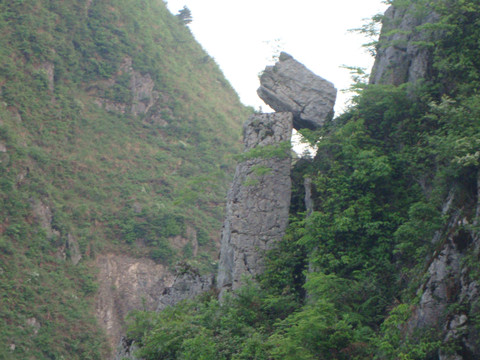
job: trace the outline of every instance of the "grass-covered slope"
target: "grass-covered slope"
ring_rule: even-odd
[[[480,5],[475,0],[453,1],[393,0],[396,6],[413,8],[417,17],[433,6],[441,17],[434,30],[443,33],[439,42],[418,45],[432,47],[434,75],[420,84],[388,85],[361,85],[352,107],[316,133],[305,134],[319,148],[315,160],[308,165],[303,164],[303,175],[311,178],[316,190],[313,213],[307,218],[295,201],[289,229],[283,241],[268,257],[265,274],[220,303],[214,294],[170,308],[159,314],[138,313],[131,325],[129,334],[141,347],[139,353],[146,359],[322,360],[327,359],[437,360],[442,353],[445,359],[477,359],[480,355],[478,306],[479,263],[480,167],[480,52],[478,46],[480,39]],[[422,299],[428,277],[439,279],[433,286],[446,289],[445,295],[435,292],[432,298]],[[424,301],[432,303],[440,309],[433,321],[418,313]],[[441,253],[453,238],[455,258]],[[430,265],[443,256],[446,266],[428,271]]]
[[[94,318],[92,304],[96,290],[95,271],[91,265],[96,255],[108,251],[129,253],[135,256],[148,256],[165,264],[185,257],[209,269],[220,228],[225,194],[233,161],[231,155],[238,150],[241,125],[250,112],[242,105],[215,63],[194,40],[188,28],[176,17],[170,14],[161,0],[66,0],[1,0],[0,8],[0,359],[103,359],[106,351],[104,338]],[[199,248],[197,259],[192,259],[194,243],[187,243],[181,250],[170,245],[174,236],[190,237],[195,233]]]

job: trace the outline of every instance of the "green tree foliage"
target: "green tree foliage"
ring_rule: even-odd
[[[192,16],[190,9],[186,6],[184,6],[179,12],[176,16],[185,24],[188,24],[192,22],[193,21]]]

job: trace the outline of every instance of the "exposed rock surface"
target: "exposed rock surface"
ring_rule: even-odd
[[[205,292],[212,290],[214,286],[214,277],[212,274],[206,275],[200,275],[198,270],[185,263],[181,263],[176,266],[175,271],[174,279],[172,284],[164,289],[157,299],[156,305],[156,311],[161,311],[167,307],[172,306],[183,300],[190,299]],[[113,360],[139,360],[135,355],[137,348],[135,343],[124,337],[122,337],[116,349],[116,353]]]
[[[282,237],[288,222],[291,188],[290,172],[291,168],[291,160],[289,152],[281,157],[258,156],[252,157],[247,156],[253,151],[263,148],[264,151],[279,146],[283,143],[290,143],[292,128],[292,115],[289,113],[255,114],[244,125],[245,160],[238,164],[232,186],[227,196],[226,217],[223,225],[217,286],[221,293],[229,289],[234,290],[240,286],[244,275],[255,276],[263,271],[263,259],[265,251],[271,249]]]
[[[124,319],[128,312],[135,309],[156,310],[157,302],[166,288],[172,285],[175,276],[162,265],[156,264],[153,260],[144,258],[139,259],[123,255],[107,254],[98,257],[96,261],[99,272],[98,276],[99,286],[96,298],[96,315],[100,324],[105,330],[112,348],[115,349],[123,334]]]
[[[480,174],[478,174],[477,194],[465,194],[466,190],[452,184],[450,193],[443,206],[443,215],[449,219],[448,225],[441,231],[437,232],[432,241],[438,249],[432,255],[424,276],[425,280],[418,290],[420,300],[407,324],[407,330],[409,334],[433,328],[450,350],[448,353],[441,351],[436,355],[439,360],[458,360],[477,359],[480,353],[479,332],[476,324],[480,307],[480,285],[471,278],[472,267],[478,260],[480,252],[480,236],[478,229],[480,210]],[[370,79],[370,84],[384,84],[399,85],[405,83],[415,84],[423,79],[428,80],[432,79],[433,73],[432,65],[433,57],[431,48],[419,46],[423,42],[434,42],[442,35],[437,31],[428,31],[424,25],[437,22],[440,17],[429,8],[421,9],[414,3],[406,7],[390,7],[385,14],[380,40],[380,45]],[[475,199],[476,203],[464,199]]]
[[[431,75],[432,67],[432,52],[429,48],[419,45],[419,42],[426,41],[435,41],[439,35],[420,28],[421,26],[430,23],[434,23],[439,20],[439,16],[429,9],[420,14],[416,9],[416,4],[413,4],[408,7],[400,8],[393,6],[389,7],[385,13],[382,25],[382,29],[379,44],[375,61],[370,78],[370,83],[375,84],[387,84],[398,85],[408,82],[413,84],[422,79],[427,78]]]
[[[191,299],[200,294],[211,290],[214,285],[214,276],[211,274],[201,276],[198,271],[187,264],[181,264],[177,266],[174,283],[171,287],[165,289],[158,302],[157,311],[160,311],[164,309],[168,306],[172,306],[179,302],[187,299]]]
[[[52,223],[53,217],[50,207],[43,202],[39,200],[35,199],[31,199],[32,210],[34,217],[37,222],[45,232],[48,238],[51,239],[55,236],[56,237],[60,236],[60,232],[52,227]]]
[[[71,260],[74,265],[77,265],[80,260],[82,259],[82,255],[79,246],[78,242],[76,239],[73,235],[69,233],[67,236],[66,246],[68,250],[69,256]]]
[[[311,178],[306,177],[304,180],[305,197],[304,199],[307,217],[311,215],[313,213],[314,205],[312,195],[312,182]]]
[[[135,344],[136,343],[132,342],[125,338],[122,338],[120,343],[117,349],[117,351],[113,359],[114,360],[142,360],[135,356],[135,353],[138,348]]]
[[[133,69],[132,58],[126,57],[123,61],[116,76],[110,79],[91,86],[91,90],[97,87],[104,88],[109,88],[113,87],[121,75],[127,74],[130,78],[129,84],[129,88],[132,98],[131,104],[117,101],[103,97],[97,97],[95,101],[98,105],[103,107],[107,110],[123,113],[129,112],[135,116],[147,114],[160,98],[160,94],[154,90],[155,84],[150,74],[143,74]],[[154,113],[149,116],[149,121],[161,124],[166,124],[158,113]]]
[[[470,230],[471,225],[478,226],[478,215],[473,218],[473,225],[467,218],[465,209],[453,211],[449,225],[439,236],[435,236],[434,241],[444,241],[438,252],[434,255],[426,274],[426,279],[419,291],[421,298],[408,323],[409,331],[412,332],[420,329],[435,328],[441,333],[441,337],[444,343],[450,343],[455,350],[448,353],[439,352],[439,360],[456,360],[473,359],[480,354],[479,331],[475,324],[475,319],[480,310],[480,284],[473,280],[470,275],[472,265],[467,259],[478,258],[480,253],[480,234],[474,230]],[[447,205],[443,208],[447,214],[451,204],[456,201],[447,198]],[[480,202],[477,203],[475,214],[479,212]],[[480,194],[480,178],[477,188]]]
[[[305,128],[314,129],[322,126],[324,122],[330,120],[333,116],[333,110],[336,98],[337,91],[332,83],[316,75],[288,54],[282,52],[277,63],[273,66],[267,66],[260,79],[261,85],[257,92],[259,96],[262,100],[276,111],[281,112],[290,112],[294,115],[293,125],[295,129],[300,129]]]

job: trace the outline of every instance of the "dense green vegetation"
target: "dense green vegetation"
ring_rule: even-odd
[[[0,0],[0,148],[0,267],[0,359],[104,359],[107,351],[105,337],[95,320],[93,302],[97,285],[93,261],[98,254],[113,252],[149,257],[166,264],[186,257],[204,270],[211,270],[222,219],[224,199],[234,161],[232,156],[240,147],[241,125],[251,111],[243,106],[215,63],[196,42],[182,20],[170,14],[161,0],[108,0],[102,1],[24,0]],[[199,250],[197,258],[192,258],[192,243],[177,251],[170,244],[172,236],[185,236],[189,227],[196,231]],[[132,80],[154,85],[153,91],[143,90],[136,94]],[[70,260],[79,255],[84,257],[76,267]]]
[[[154,314],[139,312],[132,317],[129,335],[140,347],[139,354],[146,359],[306,359],[434,359],[439,348],[447,349],[455,344],[441,343],[438,331],[423,329],[421,333],[407,333],[405,326],[418,299],[416,292],[435,249],[444,239],[431,242],[436,232],[446,229],[449,216],[441,211],[451,192],[460,194],[451,206],[471,220],[475,215],[472,211],[477,201],[477,181],[480,169],[480,47],[480,5],[475,0],[453,1],[391,1],[398,6],[416,5],[413,10],[421,12],[431,5],[442,17],[434,29],[442,31],[442,39],[433,47],[435,75],[417,87],[410,84],[399,86],[357,84],[358,93],[351,108],[315,134],[309,132],[307,137],[318,147],[318,154],[311,164],[302,163],[303,171],[315,184],[315,211],[307,218],[298,202],[294,203],[289,230],[281,244],[268,256],[266,272],[255,282],[251,280],[233,296],[219,302],[215,294],[209,294]],[[478,254],[472,254],[471,264],[478,263]],[[472,271],[471,276],[479,281],[478,271]]]

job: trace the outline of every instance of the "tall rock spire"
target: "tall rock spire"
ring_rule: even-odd
[[[265,68],[258,94],[265,102],[278,112],[269,114],[255,114],[244,124],[244,139],[245,149],[242,160],[237,167],[235,177],[227,198],[226,215],[222,233],[221,248],[217,284],[221,297],[225,290],[235,290],[241,285],[243,276],[255,277],[263,271],[265,252],[273,248],[283,237],[287,226],[291,196],[291,168],[290,143],[293,126],[297,129],[305,128],[316,129],[333,117],[333,109],[337,91],[332,84],[316,75],[286,53],[281,53],[279,61],[275,66]]]
[[[227,197],[226,215],[223,227],[217,286],[221,293],[229,289],[234,290],[241,285],[243,276],[254,277],[263,271],[264,259],[264,253],[272,248],[283,236],[288,222],[291,188],[290,171],[291,167],[290,142],[292,131],[292,115],[288,113],[275,113],[271,114],[258,114],[251,116],[244,126],[244,140],[245,148],[243,160],[238,164],[233,183]]]

